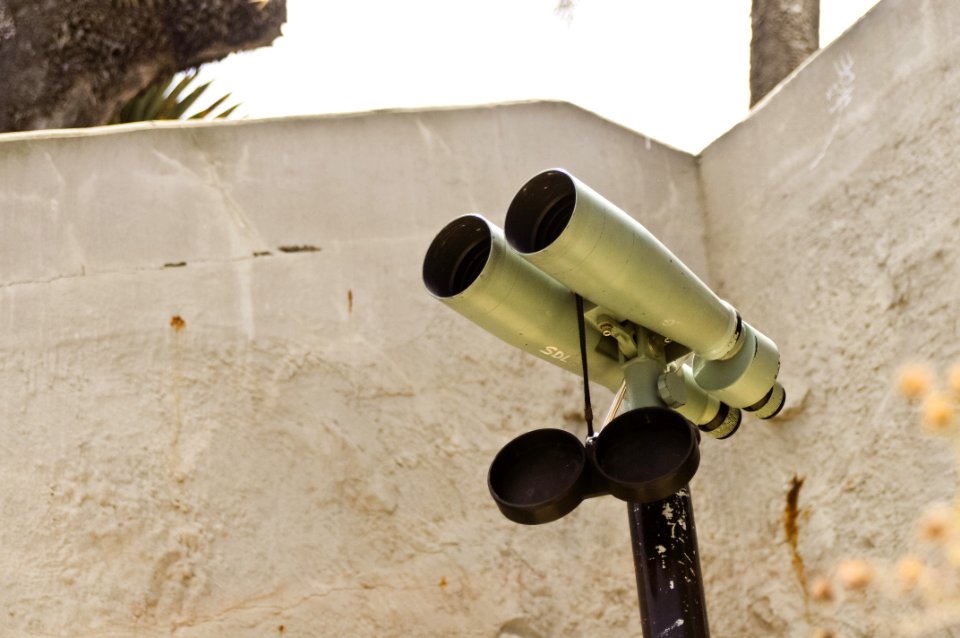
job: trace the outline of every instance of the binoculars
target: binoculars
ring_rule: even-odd
[[[551,169],[532,177],[514,197],[508,209],[503,230],[477,214],[464,215],[445,225],[429,246],[423,264],[423,280],[430,294],[505,342],[581,376],[585,360],[591,379],[614,391],[623,384],[630,363],[647,358],[659,364],[654,400],[621,423],[644,423],[643,428],[617,424],[631,413],[621,415],[585,446],[558,430],[538,430],[519,437],[500,452],[491,469],[490,489],[502,512],[517,522],[544,522],[575,507],[583,498],[607,492],[624,499],[646,501],[664,491],[655,484],[678,488],[675,479],[698,466],[697,429],[716,438],[725,438],[737,431],[743,409],[762,419],[774,417],[785,403],[785,391],[778,381],[780,354],[774,342],[746,322],[641,224],[563,169]],[[631,450],[633,464],[650,470],[628,469],[618,449]],[[582,317],[576,306],[577,294],[584,300]],[[622,430],[645,430],[647,434],[617,434]],[[585,342],[585,355],[581,357],[581,337]],[[667,478],[657,482],[654,471]]]

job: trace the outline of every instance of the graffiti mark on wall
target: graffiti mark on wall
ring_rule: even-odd
[[[825,99],[828,104],[828,113],[833,116],[833,123],[822,148],[810,165],[811,170],[817,167],[826,155],[834,140],[840,128],[842,117],[845,111],[849,108],[853,101],[855,91],[856,75],[854,70],[855,60],[849,52],[845,52],[834,62],[835,80],[827,89],[825,93]]]

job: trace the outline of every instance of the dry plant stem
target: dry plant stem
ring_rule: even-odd
[[[958,436],[956,430],[950,434],[952,442],[955,460],[954,465],[958,472],[960,472],[960,436]],[[960,491],[955,488],[954,491],[953,506],[954,522],[955,526],[960,525]]]

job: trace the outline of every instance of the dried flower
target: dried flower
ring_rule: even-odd
[[[945,542],[954,531],[955,523],[955,515],[952,509],[949,505],[940,504],[929,508],[921,517],[919,523],[919,535],[921,539],[929,541],[941,542]]]
[[[955,414],[955,409],[952,401],[945,395],[938,393],[934,393],[928,395],[924,401],[923,408],[923,423],[926,429],[932,432],[938,432],[943,430],[949,426],[953,422]]]
[[[928,393],[932,387],[933,379],[933,375],[928,366],[921,364],[910,364],[901,369],[898,380],[898,389],[909,401],[918,400]]]
[[[873,580],[874,574],[874,569],[867,561],[860,559],[848,559],[839,563],[837,567],[837,578],[844,587],[851,590],[863,589]]]
[[[922,560],[914,556],[906,556],[898,562],[896,570],[898,583],[903,590],[909,590],[915,587],[919,581],[926,567]]]
[[[813,599],[818,602],[827,602],[832,600],[834,596],[833,587],[829,580],[821,577],[815,580],[810,587],[810,594]]]

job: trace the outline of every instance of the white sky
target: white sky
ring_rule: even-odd
[[[697,152],[747,115],[751,0],[578,0],[569,21],[553,12],[558,0],[288,0],[288,21],[273,47],[236,55],[205,69],[202,76],[215,81],[209,92],[212,97],[229,91],[243,105],[236,114],[252,117],[348,112],[397,107],[427,107],[535,99],[567,100],[680,149]],[[827,45],[874,5],[878,0],[821,0],[821,46]]]

